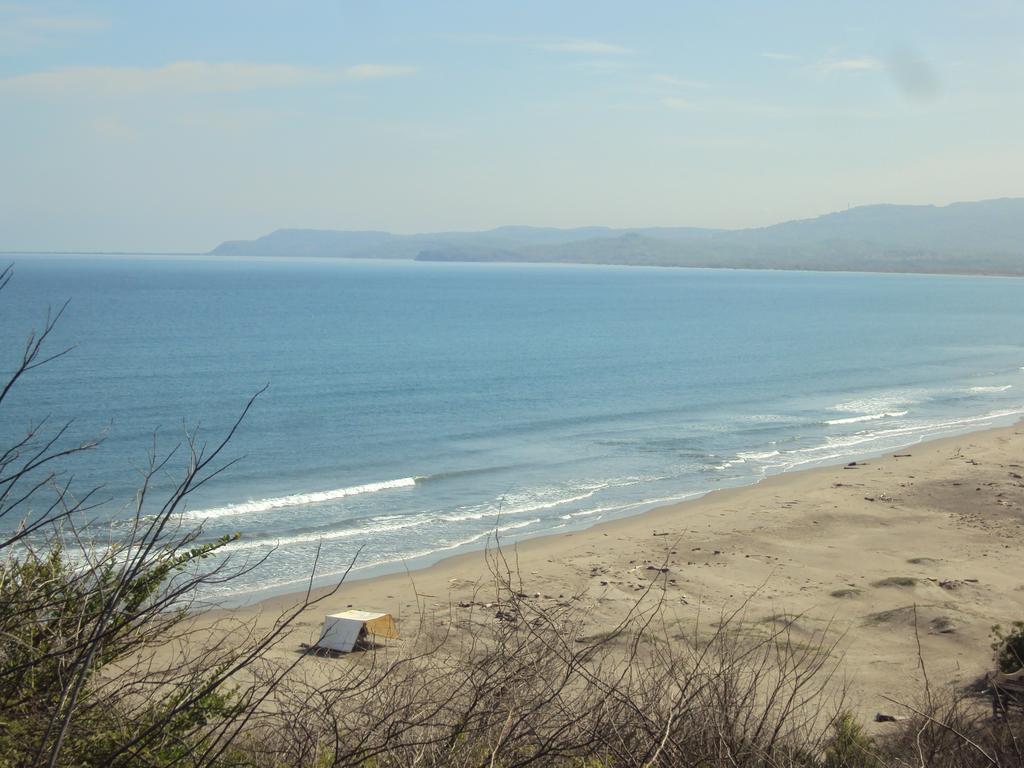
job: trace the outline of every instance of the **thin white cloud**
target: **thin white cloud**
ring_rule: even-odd
[[[235,62],[215,63],[200,61],[179,61],[155,68],[86,66],[70,67],[0,78],[0,91],[42,94],[83,93],[116,96],[158,92],[212,93],[275,89],[322,85],[348,80],[366,80],[410,75],[416,71],[415,67],[374,64],[362,64],[339,69],[304,67],[290,65]]]
[[[885,67],[882,61],[873,57],[866,56],[862,57],[842,59],[830,59],[821,61],[816,65],[816,69],[822,74],[826,75],[839,72],[861,72],[883,70]]]
[[[617,45],[595,40],[584,40],[574,39],[538,44],[538,47],[544,50],[559,52],[595,55],[621,55],[633,53],[630,49]]]
[[[82,16],[41,14],[34,9],[26,6],[5,4],[0,3],[0,54],[11,55],[62,44],[75,36],[100,31],[110,26],[109,21],[103,18]]]
[[[679,78],[671,75],[661,74],[656,74],[652,76],[653,80],[661,84],[681,88],[688,88],[705,89],[711,87],[708,83],[701,81]]]
[[[700,111],[701,107],[691,101],[682,98],[671,96],[665,96],[660,99],[661,104],[666,107],[675,111]]]
[[[778,61],[794,61],[799,60],[799,56],[793,54],[778,52],[763,52],[760,54],[762,58]]]

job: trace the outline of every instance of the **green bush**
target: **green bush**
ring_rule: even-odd
[[[0,567],[0,763],[32,765],[56,753],[75,757],[75,765],[104,766],[127,745],[132,760],[154,765],[176,764],[198,745],[207,724],[232,715],[233,698],[217,678],[217,670],[193,670],[188,686],[149,697],[140,688],[144,682],[129,660],[170,638],[185,609],[166,602],[167,584],[228,542],[227,538],[181,551],[158,548],[132,572],[122,566],[129,554],[118,544],[97,557],[96,565],[85,570],[72,564],[58,536],[51,537],[41,549],[29,548],[10,554]]]
[[[1024,668],[1024,621],[1014,621],[1006,631],[999,625],[992,626],[992,635],[993,639],[992,648],[995,654],[995,662],[1000,671],[1006,673],[1012,673]]]
[[[833,736],[825,752],[823,768],[875,768],[881,765],[874,755],[873,740],[863,732],[863,728],[849,712],[844,712],[837,719],[833,726]]]

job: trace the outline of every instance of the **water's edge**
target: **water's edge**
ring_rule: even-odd
[[[876,459],[915,446],[927,446],[965,435],[988,433],[1024,424],[1024,416],[1017,414],[993,418],[993,422],[981,427],[968,427],[933,436],[923,437],[895,446],[879,450],[856,453],[808,466],[802,466],[746,479],[735,485],[711,488],[682,495],[677,499],[652,503],[639,502],[635,505],[623,507],[634,511],[598,520],[571,531],[545,531],[518,535],[501,535],[504,544],[556,538],[593,530],[622,521],[677,507],[684,509],[687,505],[716,493],[755,488],[767,479],[787,477],[838,467],[853,461]],[[374,564],[360,569],[357,562],[348,573],[334,573],[317,576],[310,582],[309,577],[285,584],[280,584],[222,596],[203,604],[205,609],[237,609],[252,606],[268,600],[285,597],[301,600],[309,588],[316,590],[335,585],[343,575],[345,582],[368,581],[402,572],[414,574],[484,550],[493,542],[489,537],[453,551],[444,549],[410,559]]]

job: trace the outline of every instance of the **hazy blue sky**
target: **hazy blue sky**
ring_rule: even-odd
[[[925,203],[1024,195],[1024,2],[663,2],[184,2],[5,3],[0,4],[0,249],[209,249],[224,239],[254,237],[281,226],[412,231],[485,228],[501,224],[750,226],[874,202]]]

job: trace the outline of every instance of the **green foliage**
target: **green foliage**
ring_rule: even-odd
[[[1005,673],[1012,673],[1024,668],[1024,621],[1014,621],[1006,631],[999,625],[993,626],[991,634],[993,641],[991,646],[995,654],[995,659],[998,669]]]
[[[833,737],[825,752],[822,768],[875,768],[881,765],[873,753],[874,749],[873,740],[863,732],[863,728],[849,712],[844,712],[837,719],[833,726]]]
[[[217,684],[224,670],[217,668],[194,674],[186,684],[157,695],[138,695],[123,663],[162,642],[184,614],[165,594],[179,575],[187,579],[190,566],[206,558],[233,538],[228,537],[180,551],[171,546],[154,549],[143,556],[137,543],[113,545],[87,568],[67,555],[59,535],[55,535],[36,549],[25,548],[0,564],[0,764],[35,764],[35,753],[48,751],[45,734],[52,740],[65,716],[68,722],[62,753],[77,766],[107,766],[106,757],[151,729],[154,734],[139,741],[136,757],[151,765],[178,764],[195,746],[190,735],[236,711],[235,697]],[[68,695],[76,687],[80,690],[76,700]]]

